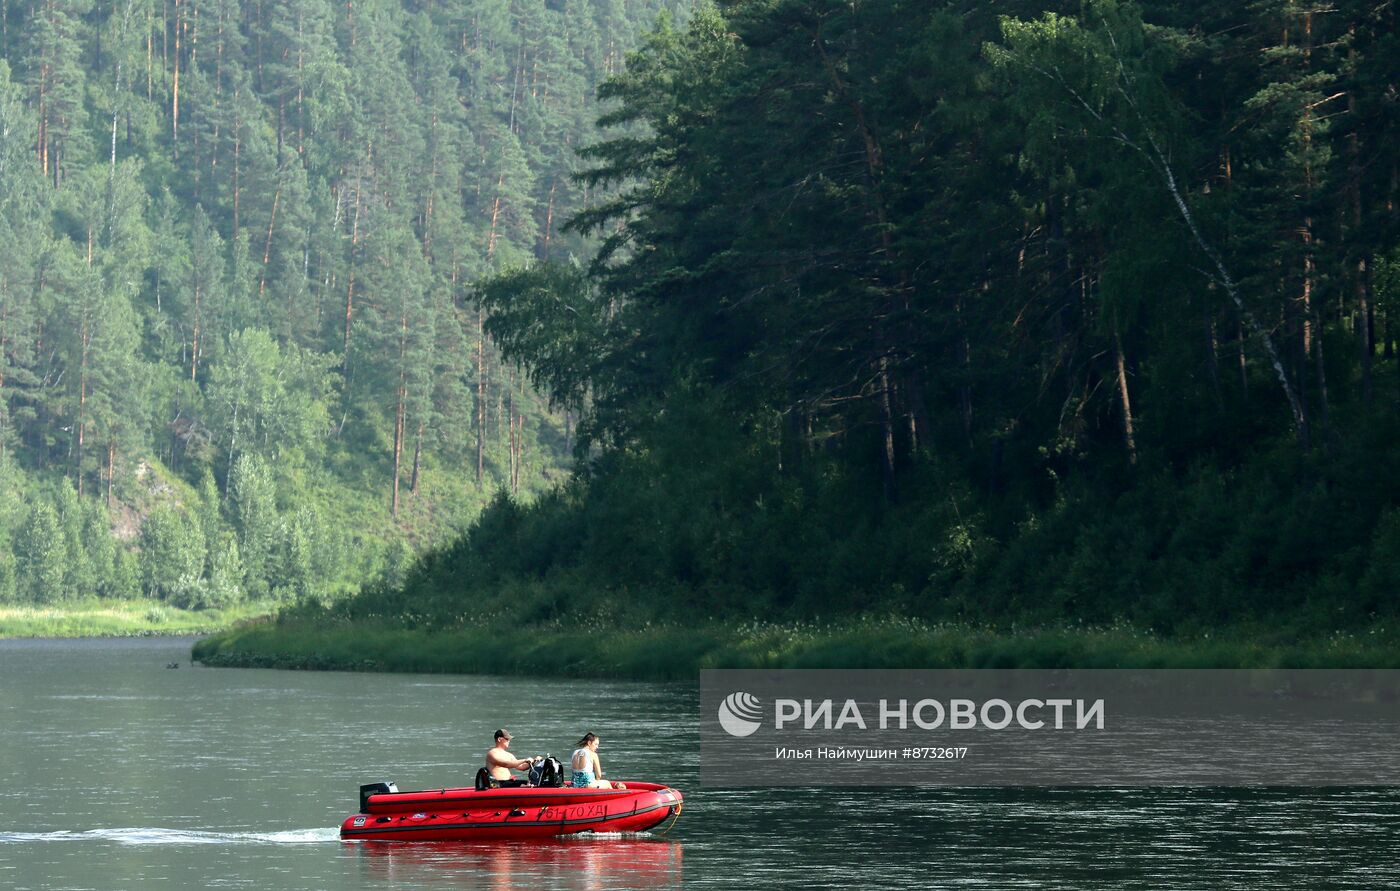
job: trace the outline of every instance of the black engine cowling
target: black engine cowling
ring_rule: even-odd
[[[378,782],[359,786],[359,807],[360,813],[368,813],[368,800],[370,796],[377,794],[395,793],[399,791],[395,783],[391,782]]]

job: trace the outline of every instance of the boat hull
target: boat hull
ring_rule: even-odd
[[[647,831],[680,814],[683,800],[679,791],[658,784],[629,782],[626,789],[575,789],[568,787],[530,787],[480,790],[462,788],[374,794],[367,797],[364,812],[347,817],[340,828],[342,839],[443,841],[547,838],[582,833]]]

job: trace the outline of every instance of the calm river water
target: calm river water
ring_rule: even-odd
[[[698,788],[697,690],[693,685],[210,669],[189,665],[189,640],[0,641],[0,889],[253,889],[510,888],[615,889],[679,886],[745,888],[869,886],[1027,888],[1383,888],[1400,886],[1400,790],[1289,791],[832,789],[721,791]],[[600,733],[602,762],[612,776],[667,781],[687,794],[684,816],[665,837],[605,837],[541,844],[423,844],[341,843],[335,827],[356,808],[359,783],[394,779],[402,789],[468,785],[497,725],[509,726],[519,754],[565,753],[586,729]]]

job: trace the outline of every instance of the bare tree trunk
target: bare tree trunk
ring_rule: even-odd
[[[512,493],[516,491],[517,479],[517,459],[515,435],[514,376],[514,369],[509,376],[507,387],[507,440],[509,460],[509,480]]]
[[[501,191],[504,179],[504,171],[499,176],[491,211],[487,250],[487,258],[488,266],[494,255],[494,251],[497,241],[497,225],[502,204]]]
[[[888,359],[882,355],[878,362],[879,405],[883,438],[881,457],[884,494],[887,501],[893,501],[896,495],[895,474],[895,447],[891,384],[888,368]]]
[[[410,493],[416,498],[419,493],[420,465],[424,428],[424,423],[420,420],[415,435],[415,446],[411,472]]]
[[[391,504],[391,516],[397,519],[401,470],[401,460],[405,428],[407,377],[406,361],[407,347],[407,299],[406,292],[400,294],[400,340],[398,361],[399,377],[396,393],[396,409],[393,450],[393,480]]]
[[[1369,258],[1364,255],[1357,260],[1356,279],[1356,292],[1359,316],[1358,333],[1360,341],[1363,404],[1367,406],[1371,404],[1373,397],[1373,367],[1375,351],[1375,314],[1371,291],[1369,272]]]
[[[1130,464],[1137,464],[1137,455],[1135,443],[1133,416],[1126,373],[1125,360],[1120,333],[1115,327],[1113,339],[1119,391],[1123,419],[1125,444],[1128,454]]]
[[[524,475],[525,459],[524,420],[523,410],[517,417],[518,432],[517,433],[517,490]]]
[[[1304,248],[1304,262],[1301,299],[1303,315],[1303,346],[1304,358],[1314,358],[1316,362],[1319,403],[1319,418],[1325,432],[1329,418],[1329,404],[1321,337],[1320,315],[1313,301],[1314,283],[1316,274],[1314,250],[1313,220],[1310,214],[1305,214],[1300,234]],[[1313,188],[1313,175],[1310,165],[1305,165],[1304,201],[1310,204]],[[1309,41],[1311,36],[1311,14],[1304,17]],[[1305,128],[1305,142],[1310,144],[1311,137]]]
[[[114,87],[110,139],[109,173],[106,198],[107,228],[107,243],[112,243],[114,237],[115,217],[115,176],[117,141],[117,133],[122,85],[123,44],[131,18],[134,13],[134,3],[129,0],[120,22],[120,27],[117,38],[118,45],[114,54],[115,58]]]
[[[1364,249],[1356,259],[1354,273],[1355,278],[1354,289],[1357,300],[1359,319],[1356,330],[1359,339],[1363,404],[1369,408],[1373,397],[1372,370],[1375,338],[1374,313],[1371,300],[1368,257]],[[1351,230],[1354,237],[1360,237],[1363,220],[1361,189],[1362,170],[1358,132],[1354,129],[1349,136],[1349,179]],[[1358,114],[1355,91],[1349,91],[1348,96],[1348,110],[1354,120]],[[1355,24],[1349,29],[1353,40],[1347,55],[1355,63]]]
[[[235,115],[233,139],[234,143],[232,182],[232,237],[236,239],[240,228],[240,184],[241,150],[241,123]]]
[[[1281,311],[1280,328],[1288,332],[1297,376],[1296,391],[1299,397],[1299,410],[1301,414],[1301,428],[1307,431],[1308,437],[1300,439],[1300,445],[1305,449],[1311,448],[1311,430],[1310,409],[1307,398],[1308,386],[1308,368],[1307,359],[1302,350],[1301,323],[1294,316],[1294,303],[1290,300]]]
[[[1320,412],[1319,419],[1323,429],[1324,437],[1329,426],[1330,416],[1329,396],[1327,382],[1322,339],[1320,335],[1322,325],[1318,321],[1317,328],[1319,336],[1315,337],[1314,348],[1314,354],[1318,384]],[[1315,307],[1313,313],[1315,318],[1317,314]]]
[[[194,313],[192,329],[191,364],[191,381],[196,381],[199,357],[202,319],[202,279],[196,282],[194,292]]]
[[[486,398],[486,387],[484,353],[484,329],[482,309],[478,305],[477,314],[477,328],[478,332],[477,345],[476,428],[476,482],[478,489],[482,488],[484,476],[484,449]]]
[[[362,170],[356,176],[355,199],[352,227],[352,236],[348,269],[348,281],[345,312],[342,373],[348,372],[349,366],[355,283],[355,264],[359,239],[359,226],[362,203],[361,198]]]
[[[1302,340],[1304,357],[1312,358],[1313,324],[1314,310],[1312,299],[1314,272],[1314,259],[1312,253],[1312,219],[1306,216],[1301,233],[1302,240],[1305,247],[1304,268],[1301,297],[1302,311]]]
[[[552,178],[548,199],[543,242],[542,259],[548,260],[549,256],[550,243],[552,234],[552,225],[554,214],[554,207],[557,184],[556,178]]]
[[[1217,327],[1217,321],[1214,313],[1207,311],[1205,315],[1206,354],[1207,368],[1217,406],[1223,405],[1223,396],[1221,386],[1219,366],[1219,337]]]
[[[236,447],[238,432],[238,417],[241,407],[241,401],[235,401],[232,417],[233,421],[231,429],[230,440],[228,451],[228,467],[226,475],[225,496],[229,494],[232,482],[234,462],[236,453]]]
[[[172,91],[172,148],[175,159],[179,160],[179,98],[180,64],[182,28],[184,23],[181,7],[181,0],[173,0],[175,12],[174,41],[174,51],[172,57],[173,70]]]
[[[883,167],[883,155],[859,97],[850,91],[834,62],[827,53],[819,21],[812,34],[815,47],[834,91],[847,103],[862,139],[868,195],[879,231],[884,256],[887,260],[893,256],[886,211],[880,185]],[[896,498],[895,447],[891,376],[889,368],[889,348],[883,320],[876,324],[876,348],[880,353],[877,364],[878,396],[883,438],[883,446],[881,455],[884,492],[887,502]],[[882,317],[890,308],[883,305],[876,310]]]
[[[297,60],[297,152],[299,156],[304,156],[304,85],[305,81],[304,44],[303,30],[304,22],[302,14],[299,10],[297,17],[297,33],[298,37]]]
[[[1111,122],[1106,121],[1100,111],[1057,75],[1032,64],[1031,69],[1067,91],[1072,100],[1100,124],[1109,127],[1115,139],[1144,157],[1170,196],[1193,239],[1209,259],[1216,270],[1216,278],[1234,304],[1243,322],[1262,344],[1290,407],[1299,444],[1307,449],[1310,438],[1306,408],[1288,375],[1272,336],[1246,307],[1237,283],[1225,265],[1223,257],[1202,234],[1179,186],[1169,159],[1156,140],[1131,91],[1132,81],[1120,64],[1118,92],[1134,111],[1144,128],[1145,146]]]
[[[521,75],[525,49],[523,40],[518,51],[515,67],[515,78],[510,107],[508,128],[511,133],[516,134],[516,110],[521,84]]]
[[[77,494],[81,496],[84,490],[83,460],[85,439],[89,346],[91,341],[91,333],[85,307],[80,336],[79,400],[78,414],[75,426],[76,445],[75,468]]]
[[[279,170],[278,178],[274,193],[274,198],[271,208],[270,217],[263,258],[259,286],[259,299],[261,300],[265,293],[268,267],[270,262],[270,253],[274,232],[282,185],[281,171]]]
[[[391,516],[397,519],[401,469],[402,444],[404,429],[404,417],[405,411],[404,386],[401,380],[397,393],[397,402],[395,420],[393,446],[393,475],[391,505]]]
[[[47,179],[49,171],[48,150],[48,121],[49,109],[47,99],[47,79],[48,67],[41,62],[39,66],[39,89],[37,119],[37,138],[36,151],[40,164],[42,174]]]

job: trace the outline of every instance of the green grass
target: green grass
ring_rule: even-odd
[[[829,625],[715,624],[700,626],[658,625],[636,629],[536,627],[466,628],[438,631],[382,628],[348,623],[332,627],[294,622],[262,622],[233,629],[196,643],[192,658],[214,666],[450,673],[476,673],[648,679],[691,679],[703,668],[998,668],[1400,667],[1399,632],[1388,628],[1363,635],[1335,634],[1302,640],[1290,639],[1277,630],[1238,628],[1225,637],[1167,639],[1122,626],[1102,628],[1047,627],[1011,631],[893,620]]]
[[[267,604],[245,604],[229,609],[193,611],[174,608],[156,600],[115,601],[92,599],[84,601],[47,606],[12,605],[0,606],[0,638],[71,637],[93,637],[206,634],[228,629],[240,622],[267,615],[274,606]]]

